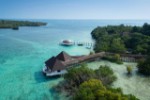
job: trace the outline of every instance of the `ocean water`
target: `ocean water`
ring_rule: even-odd
[[[84,47],[73,46],[71,47],[64,47],[57,44],[63,39],[70,39],[75,41],[86,42],[93,42],[93,41],[90,34],[93,29],[98,26],[113,25],[125,24],[126,25],[136,25],[140,26],[141,25],[145,22],[149,22],[150,24],[150,21],[146,20],[30,20],[33,21],[41,21],[46,22],[49,24],[47,26],[37,27],[22,27],[17,31],[9,29],[0,29],[0,100],[66,100],[66,98],[63,93],[59,94],[54,92],[52,89],[52,87],[58,84],[64,78],[46,78],[42,73],[42,68],[44,65],[44,61],[53,56],[57,55],[60,51],[65,51],[71,55],[78,55],[89,54],[90,50],[89,50]]]

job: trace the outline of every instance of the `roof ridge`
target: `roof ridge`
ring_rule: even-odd
[[[57,55],[56,58],[62,61],[67,61],[65,60],[71,59],[71,56],[67,53],[64,51],[63,51]]]

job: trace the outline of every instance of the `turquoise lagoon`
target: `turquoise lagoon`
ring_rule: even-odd
[[[44,77],[41,71],[44,65],[44,61],[51,57],[56,55],[63,50],[67,52],[71,55],[78,55],[89,54],[90,50],[89,50],[84,47],[73,46],[71,47],[64,47],[57,44],[63,39],[71,39],[76,41],[87,42],[93,42],[90,34],[93,29],[98,26],[111,25],[117,25],[121,24],[132,25],[141,25],[145,22],[150,22],[150,21],[138,20],[37,20],[40,21],[48,22],[48,26],[36,27],[22,27],[17,31],[9,29],[0,29],[0,100],[66,100],[64,93],[58,94],[53,91],[52,87],[58,84],[64,78],[48,78]],[[114,83],[115,87],[119,86],[123,87],[124,93],[132,93],[143,99],[143,96],[149,96],[146,94],[140,94],[140,89],[137,94],[134,86],[137,81],[137,87],[142,86],[141,92],[150,92],[150,79],[147,78],[133,77],[133,80],[126,78],[122,75],[116,75],[121,79],[125,79]],[[104,64],[105,61],[101,61],[100,62],[90,63],[95,69],[99,64]],[[124,84],[120,81],[128,82],[132,82],[134,84]],[[114,70],[122,70],[121,68],[113,66]],[[146,97],[145,100],[150,99],[150,97]],[[139,84],[137,80],[141,80]],[[38,21],[36,20],[30,20],[33,21]],[[133,86],[133,89],[130,87]]]

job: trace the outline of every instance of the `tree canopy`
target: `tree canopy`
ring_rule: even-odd
[[[21,26],[42,26],[47,24],[43,22],[35,22],[27,21],[23,21],[9,20],[0,20],[0,28],[13,28],[11,29],[16,28],[17,28]]]
[[[90,79],[90,80],[83,82],[79,87],[79,88],[76,93],[74,97],[74,100],[140,100],[135,97],[136,96],[130,95],[125,95],[121,93],[123,92],[119,90],[118,92],[118,89],[110,89],[110,90],[105,87],[100,80],[94,79]]]
[[[139,73],[144,74],[142,75],[150,76],[150,56],[148,56],[146,60],[143,60],[139,61],[138,65],[138,69]]]
[[[150,46],[150,25],[146,23],[141,27],[137,26],[124,26],[123,24],[118,26],[110,26],[110,25],[103,27],[98,27],[96,28],[91,32],[92,36],[96,41],[95,48],[94,47],[95,52],[105,51],[109,52],[120,53],[126,53],[126,51],[130,51],[131,53],[138,54],[146,54],[148,53],[148,49]]]
[[[67,92],[71,99],[78,100],[138,100],[135,96],[131,95],[124,95],[121,89],[119,88],[116,89],[112,88],[111,89],[111,84],[116,80],[116,76],[114,74],[113,70],[108,66],[101,66],[97,69],[95,70],[88,68],[86,64],[85,64],[80,67],[74,67],[70,69],[68,69],[68,73],[66,73],[64,77],[64,81],[63,81],[55,87],[55,89],[61,92]]]

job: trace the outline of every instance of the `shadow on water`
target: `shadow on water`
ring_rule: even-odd
[[[45,76],[41,71],[36,72],[34,73],[34,77],[37,82],[38,83],[47,82],[53,80],[59,79],[60,77],[61,76],[49,77]]]
[[[55,100],[61,100],[59,95],[59,91],[58,93],[54,88],[51,88],[49,91],[52,95],[54,99]]]

